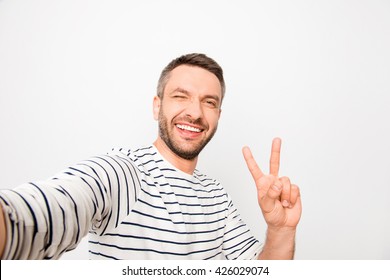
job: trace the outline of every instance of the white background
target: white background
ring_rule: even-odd
[[[82,0],[54,1],[0,0],[0,188],[11,188],[25,182],[43,179],[71,164],[96,154],[104,153],[114,147],[133,147],[152,143],[157,135],[157,125],[152,117],[152,101],[160,71],[172,59],[184,53],[203,52],[215,59],[224,67],[227,90],[218,132],[200,158],[199,169],[221,181],[233,198],[245,221],[259,240],[264,240],[265,228],[257,202],[255,189],[241,154],[241,146],[250,145],[262,169],[267,172],[270,146],[273,137],[278,136],[283,139],[281,175],[286,175],[302,189],[303,213],[297,236],[296,259],[390,259],[390,109],[390,2],[385,0],[291,1],[204,1],[90,1]],[[85,239],[77,250],[64,255],[63,259],[88,259],[87,243]]]

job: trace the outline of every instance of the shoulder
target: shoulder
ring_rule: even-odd
[[[135,168],[144,173],[149,174],[150,172],[160,161],[156,156],[156,152],[152,145],[133,149],[125,148],[114,148],[106,155],[115,158],[120,161],[125,162],[134,166]]]

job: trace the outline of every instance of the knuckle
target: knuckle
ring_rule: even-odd
[[[298,191],[300,190],[298,186],[294,184],[291,185],[292,190],[300,192]]]
[[[282,182],[290,183],[290,181],[289,177],[285,176],[281,177],[280,180],[284,181]]]

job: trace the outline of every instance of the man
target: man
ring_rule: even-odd
[[[263,174],[246,146],[242,151],[257,188],[259,204],[268,226],[265,244],[261,247],[241,219],[229,196],[218,182],[196,170],[198,155],[216,132],[225,90],[222,68],[213,60],[202,54],[188,54],[173,60],[163,71],[159,80],[157,94],[153,102],[153,114],[159,125],[159,134],[153,145],[133,150],[114,150],[106,155],[94,157],[69,168],[46,181],[26,184],[12,190],[4,190],[0,194],[4,215],[0,215],[1,233],[0,252],[5,259],[57,259],[62,253],[74,249],[82,238],[89,232],[90,258],[97,259],[293,259],[296,228],[301,215],[301,204],[299,188],[286,177],[278,177],[281,140],[275,138],[272,145],[269,175]]]

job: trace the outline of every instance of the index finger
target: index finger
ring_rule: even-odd
[[[263,176],[263,173],[257,164],[253,156],[249,147],[245,146],[242,150],[247,166],[254,180],[256,181]]]
[[[279,138],[274,138],[272,144],[270,160],[270,174],[276,177],[278,177],[280,162],[281,141],[281,139]]]

